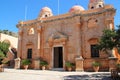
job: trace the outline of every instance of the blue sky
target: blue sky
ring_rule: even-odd
[[[24,21],[25,19],[25,8],[27,5],[27,13],[26,20],[29,20],[36,19],[42,7],[47,6],[51,8],[53,12],[54,15],[57,15],[58,13],[58,2],[57,2],[58,0],[0,0],[0,29],[4,30],[5,29],[15,32],[19,31],[18,30],[16,27],[16,25],[18,22],[19,21]],[[59,14],[63,14],[68,12],[71,7],[77,4],[81,5],[82,6],[83,6],[87,11],[88,7],[89,0],[59,0],[59,10]],[[115,25],[119,25],[120,23],[120,0],[104,0],[105,2],[105,4],[112,4],[117,10],[115,18]]]

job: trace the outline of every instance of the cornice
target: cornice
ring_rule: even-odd
[[[40,24],[44,23],[56,21],[68,19],[73,18],[78,16],[85,17],[96,15],[105,13],[106,12],[110,12],[111,11],[115,13],[116,11],[117,10],[113,8],[109,8],[107,9],[103,9],[99,11],[93,12],[91,10],[91,13],[88,9],[89,13],[88,14],[86,10],[85,12],[83,11],[84,12],[74,14],[70,16],[64,17],[56,18],[49,20],[42,20],[44,21],[35,19],[36,21],[32,23],[33,22],[26,24],[17,24],[18,29],[20,25],[21,27],[24,26],[29,26],[33,25],[37,23],[42,23]]]

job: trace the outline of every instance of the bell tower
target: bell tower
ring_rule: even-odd
[[[89,2],[88,9],[94,9],[104,7],[104,0],[90,0]]]

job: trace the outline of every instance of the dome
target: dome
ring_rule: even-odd
[[[83,6],[77,5],[73,6],[69,11],[70,12],[82,11],[86,10],[82,7]]]
[[[43,7],[41,10],[41,12],[52,12],[52,10],[48,7]]]
[[[40,18],[44,18],[48,17],[53,16],[52,11],[49,7],[43,7],[40,12],[39,17],[38,15],[39,20]]]

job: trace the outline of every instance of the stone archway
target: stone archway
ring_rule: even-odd
[[[64,34],[59,32],[56,32],[52,34],[48,39],[48,43],[52,51],[51,52],[52,56],[51,57],[51,62],[50,60],[51,64],[51,67],[54,68],[63,68],[65,64],[64,61],[65,63],[66,49],[66,43],[68,39],[68,36]]]

